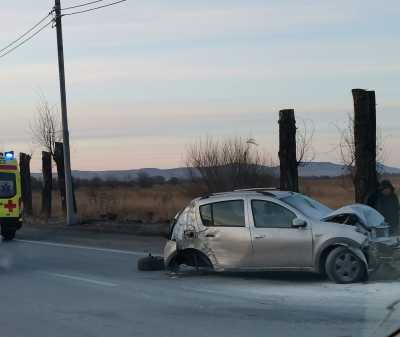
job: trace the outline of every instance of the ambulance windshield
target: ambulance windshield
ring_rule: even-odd
[[[9,198],[13,197],[16,193],[15,188],[15,174],[11,173],[8,173],[0,172],[0,198]]]

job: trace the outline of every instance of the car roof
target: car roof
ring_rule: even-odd
[[[231,191],[216,193],[209,194],[199,198],[194,199],[198,201],[203,200],[208,200],[225,198],[240,197],[260,197],[264,196],[279,199],[295,194],[295,192],[288,191],[284,191],[274,188],[256,188],[252,189],[243,189]]]

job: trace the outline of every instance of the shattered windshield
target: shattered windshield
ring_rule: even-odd
[[[330,208],[315,200],[304,195],[298,194],[294,194],[287,197],[282,198],[281,200],[290,205],[305,215],[314,219],[319,219],[333,211]]]

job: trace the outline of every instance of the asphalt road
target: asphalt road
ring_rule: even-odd
[[[78,337],[203,336],[297,336],[336,336],[378,336],[396,324],[400,325],[400,313],[393,314],[380,332],[373,331],[387,313],[386,305],[400,297],[400,285],[393,282],[374,282],[369,284],[347,285],[335,285],[317,277],[304,274],[199,274],[188,272],[177,275],[169,275],[164,272],[140,272],[136,270],[136,262],[141,252],[70,245],[61,243],[45,243],[37,241],[16,241],[9,243],[0,243],[0,336],[11,337]]]

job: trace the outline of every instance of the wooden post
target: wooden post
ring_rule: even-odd
[[[59,142],[55,143],[54,159],[57,168],[58,186],[60,194],[62,210],[66,215],[66,194],[65,175],[64,154],[63,143]],[[74,183],[72,179],[72,186],[73,202],[74,212],[77,213],[77,207],[75,195]]]
[[[298,183],[298,168],[296,154],[296,123],[293,109],[285,109],[279,111],[279,149],[280,171],[280,189],[283,190],[298,192],[299,188]]]
[[[54,156],[54,160],[56,164],[57,171],[58,187],[60,194],[61,202],[61,206],[64,213],[65,215],[66,213],[66,198],[65,179],[64,162],[64,158],[63,143],[57,142],[55,144]]]
[[[42,150],[42,171],[43,177],[42,200],[42,213],[47,220],[51,216],[52,200],[52,159],[50,153]]]
[[[352,92],[354,103],[354,134],[355,156],[355,173],[354,177],[355,195],[355,201],[358,203],[366,203],[368,196],[372,194],[376,191],[377,185],[376,156],[376,109],[375,92],[361,89],[353,89]]]
[[[27,154],[20,152],[20,159],[19,163],[20,167],[21,185],[21,194],[23,205],[24,215],[32,215],[33,208],[32,205],[32,196],[31,181],[30,166],[31,156]]]

